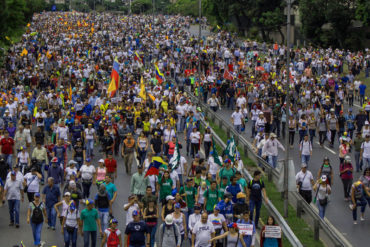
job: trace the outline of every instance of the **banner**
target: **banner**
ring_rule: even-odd
[[[279,226],[267,226],[266,224],[265,229],[265,238],[281,238],[281,227]]]

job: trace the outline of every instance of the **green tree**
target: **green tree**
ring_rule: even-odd
[[[356,14],[356,19],[362,21],[364,26],[369,26],[370,24],[370,1],[368,0],[358,0],[355,14]]]
[[[7,26],[11,29],[17,29],[25,25],[25,17],[24,13],[26,12],[26,1],[24,0],[7,0],[8,11],[8,15],[6,20],[7,22]]]
[[[34,13],[36,12],[40,12],[44,10],[47,6],[45,0],[27,0],[26,5],[25,11],[24,16],[25,14],[25,20],[27,21],[31,20]]]
[[[152,1],[150,0],[137,0],[133,2],[132,3],[131,5],[132,13],[136,14],[145,13],[152,9]]]

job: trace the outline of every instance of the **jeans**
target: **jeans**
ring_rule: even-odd
[[[361,169],[362,171],[363,161],[361,158],[360,160],[360,152],[355,151],[355,156],[356,170],[358,173]]]
[[[70,242],[72,242],[72,247],[76,247],[78,231],[78,228],[75,228],[73,233],[69,233],[66,228],[65,226],[64,231],[64,237],[65,247],[69,247],[70,246]]]
[[[258,223],[260,214],[260,210],[262,205],[262,201],[258,201],[250,200],[249,204],[250,210],[250,219],[253,220],[254,208],[256,209],[256,213],[254,222],[255,224],[256,229],[258,227]]]
[[[36,245],[36,246],[40,244],[41,239],[41,235],[43,223],[37,224],[35,224],[31,222],[30,225],[31,223],[32,233],[33,233],[34,245]]]
[[[277,166],[277,160],[278,156],[275,156],[272,155],[268,156],[268,163],[269,163],[271,167],[276,168]]]
[[[84,247],[89,247],[90,245],[90,235],[91,237],[91,247],[96,247],[97,233],[97,231],[84,231]]]
[[[363,158],[363,164],[365,164],[365,169],[369,167],[370,167],[370,158]]]
[[[143,149],[139,148],[138,151],[138,155],[140,159],[139,161],[141,165],[144,163],[146,157],[146,153],[147,153],[145,149]]]
[[[241,131],[241,125],[234,125],[234,127],[238,134],[239,133],[240,135]]]
[[[299,143],[301,143],[301,142],[304,138],[305,134],[306,136],[307,131],[305,130],[299,130],[299,136],[300,138]]]
[[[3,154],[4,156],[4,158],[6,162],[9,166],[9,167],[13,167],[12,160],[13,155],[11,154]]]
[[[157,228],[157,225],[153,226],[147,226],[150,234],[150,246],[153,247],[154,247],[155,239],[156,232]]]
[[[204,141],[205,158],[208,159],[210,151],[211,145],[212,142],[208,142]]]
[[[92,182],[82,182],[83,192],[83,198],[87,199],[88,197],[89,199],[90,193],[90,188],[92,184]]]
[[[309,132],[311,144],[313,143],[313,138],[314,138],[316,134],[316,130],[314,129],[309,129]]]
[[[19,220],[20,204],[20,200],[8,200],[8,204],[10,217],[10,222],[19,225]]]
[[[308,164],[308,163],[310,159],[310,155],[303,155],[302,153],[301,158],[301,163],[303,163]]]
[[[355,207],[352,211],[353,215],[353,220],[356,221],[357,219],[357,208],[360,207],[361,207],[361,213],[364,213],[366,208],[367,202],[364,196],[360,199],[356,199],[356,209]]]
[[[182,174],[178,174],[179,181],[180,183],[180,187],[182,187],[184,183],[183,182],[183,175]]]
[[[187,156],[189,156],[191,142],[189,137],[187,137],[186,144],[186,148]]]
[[[323,205],[320,205],[320,203],[318,199],[317,204],[319,211],[319,215],[321,219],[324,219],[325,215],[326,206],[328,205],[321,206]]]
[[[185,125],[185,117],[179,115],[178,118],[178,123],[177,121],[178,128],[177,126],[178,132],[183,132]]]
[[[93,154],[94,144],[94,140],[92,139],[90,140],[86,140],[86,156],[87,158],[91,158],[91,157]]]
[[[253,139],[256,135],[256,126],[255,128],[256,121],[254,120],[252,120],[251,132],[252,134],[251,136]]]
[[[109,212],[103,212],[99,211],[98,214],[99,212],[99,218],[101,222],[102,233],[103,232],[108,228],[108,226]]]
[[[48,220],[48,226],[51,227],[55,227],[56,223],[56,212],[54,208],[54,204],[52,207],[46,207],[47,216]]]
[[[234,108],[234,97],[227,97],[227,108],[230,108],[232,111]]]

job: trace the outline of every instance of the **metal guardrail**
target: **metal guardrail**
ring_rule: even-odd
[[[267,210],[275,219],[280,226],[282,230],[283,233],[288,240],[291,244],[292,246],[297,247],[303,247],[302,243],[299,240],[291,229],[288,224],[279,212],[275,207],[270,200],[267,199],[267,203],[263,202]],[[215,141],[224,149],[226,148],[226,145],[220,137],[215,133],[213,129],[211,129],[211,132],[213,136]],[[253,179],[248,170],[244,168],[242,172],[245,178],[248,182],[252,180]],[[201,120],[201,124],[205,126],[209,125],[203,120]]]
[[[327,246],[342,247],[350,247],[352,246],[348,240],[325,218],[324,220],[319,217],[317,209],[308,204],[298,192],[294,191],[295,192],[289,192],[289,200],[291,205],[296,208],[297,217],[302,217],[302,209],[311,217],[305,217],[304,220],[313,227],[315,240],[319,240],[321,232],[321,236]],[[267,176],[269,181],[277,182],[281,174],[273,168],[261,157],[257,155],[251,143],[248,141],[241,135],[235,131],[234,127],[219,116],[205,104],[199,101],[190,91],[185,89],[188,95],[192,100],[200,105],[206,117],[214,123],[218,122],[218,127],[226,131],[227,137],[229,138],[233,135],[237,146],[242,146],[245,155],[252,160],[263,167]],[[268,208],[270,206],[265,204],[272,215],[275,208],[277,214],[275,218],[283,228],[285,225],[278,220],[287,223],[274,206],[270,203],[272,207]],[[288,229],[291,231],[290,227],[286,225],[289,228],[285,229],[281,228],[288,239],[293,246],[301,246],[296,244],[294,238],[297,238],[292,231],[290,236]],[[214,135],[217,142],[224,144],[220,138],[216,135]]]

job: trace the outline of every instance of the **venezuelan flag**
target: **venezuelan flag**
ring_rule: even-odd
[[[156,78],[160,84],[164,81],[164,74],[160,72],[160,71],[157,65],[155,66],[156,70]]]
[[[140,97],[145,100],[146,100],[146,92],[145,85],[143,79],[143,77],[141,77],[141,81],[140,90],[139,95],[138,93],[139,97]]]
[[[134,59],[137,61],[139,61],[142,65],[143,62],[139,54],[135,51],[135,55]]]
[[[115,58],[113,65],[112,71],[111,74],[111,81],[108,88],[108,95],[109,93],[112,98],[118,89],[119,87],[119,68],[119,64],[117,58]]]
[[[161,167],[165,167],[163,168],[167,169],[167,163],[163,161],[162,157],[156,156],[152,158],[152,163],[150,164],[145,176],[145,177],[151,175],[159,175],[159,168]]]

